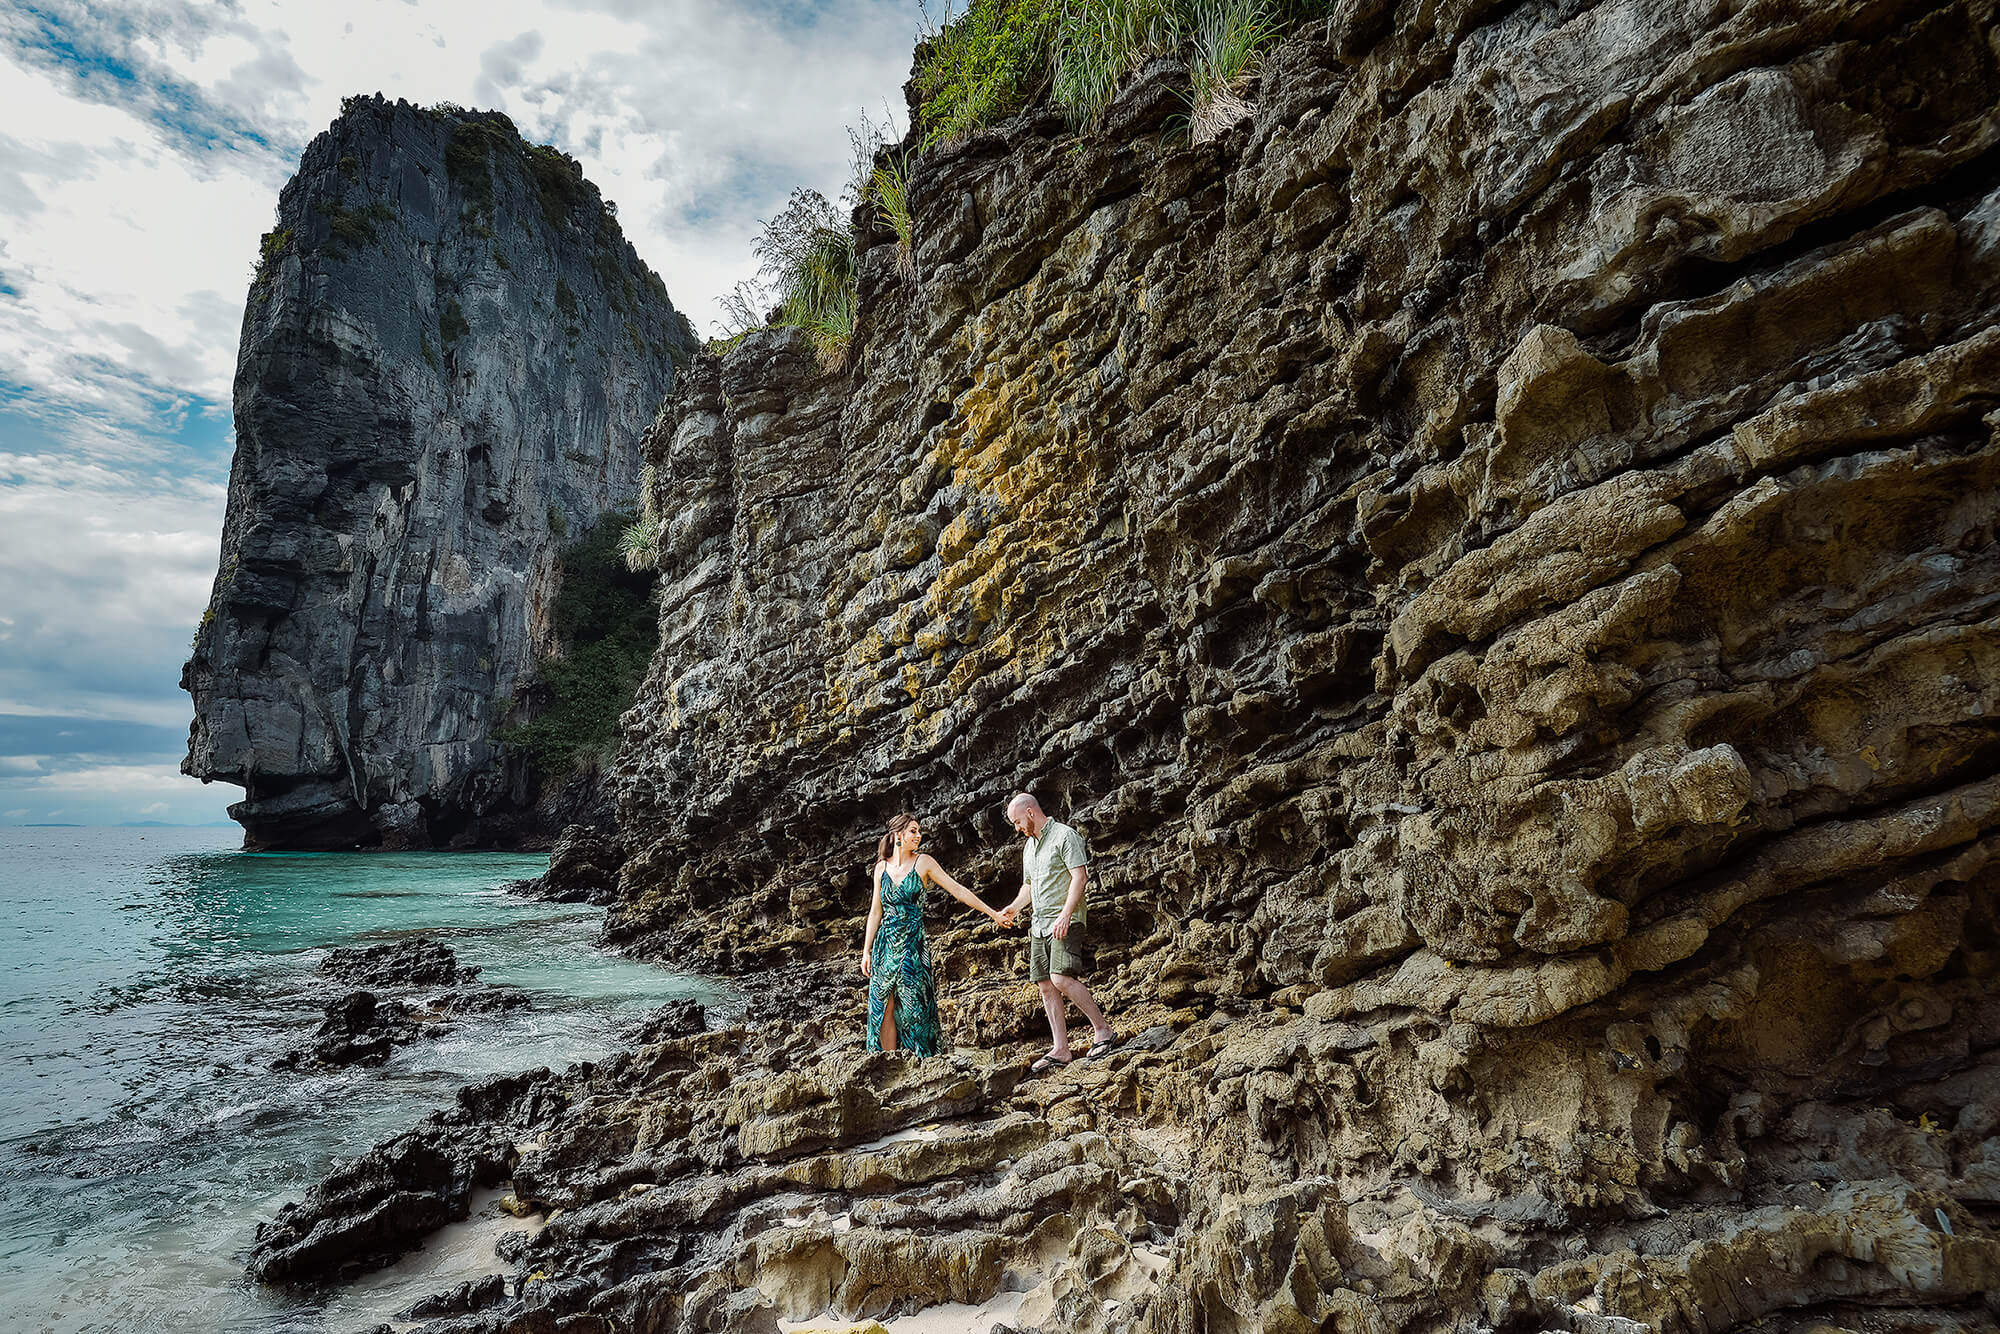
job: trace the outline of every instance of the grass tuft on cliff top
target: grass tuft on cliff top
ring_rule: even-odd
[[[877,125],[864,113],[859,126],[848,129],[851,154],[849,179],[839,207],[814,190],[795,188],[781,212],[763,223],[752,249],[760,264],[755,279],[738,284],[722,300],[723,334],[705,344],[711,353],[724,356],[748,333],[763,328],[793,326],[808,332],[824,369],[833,370],[844,362],[858,316],[858,243],[850,216],[859,211],[881,221],[896,231],[898,265],[907,273],[913,270],[910,247],[912,231],[904,153],[888,146],[894,137],[888,124]]]
[[[722,299],[726,327],[721,348],[733,347],[749,331],[767,327],[797,326],[808,332],[823,366],[831,370],[843,360],[853,333],[857,304],[854,238],[844,217],[815,190],[795,188],[781,213],[764,223],[751,249],[759,261],[759,281],[740,284]]]
[[[1242,94],[1263,50],[1277,40],[1282,31],[1272,6],[1263,0],[1187,0],[1186,8],[1191,37],[1189,104],[1191,139],[1197,143],[1211,141],[1254,110]]]
[[[1050,51],[1065,15],[1062,0],[972,0],[961,16],[938,27],[921,49],[915,79],[922,102],[923,147],[951,141],[1021,110],[1037,97],[1051,75]]]
[[[944,22],[918,50],[916,74],[922,147],[955,141],[1031,106],[1044,91],[1078,129],[1096,120],[1115,98],[1120,82],[1154,57],[1178,57],[1189,66],[1189,134],[1197,143],[1213,137],[1249,114],[1244,92],[1262,54],[1290,28],[1329,14],[1333,0],[972,0],[965,10]]]
[[[916,151],[955,141],[1048,98],[1081,131],[1113,102],[1123,81],[1155,57],[1179,58],[1187,67],[1188,137],[1198,143],[1217,137],[1254,110],[1246,96],[1262,55],[1291,28],[1330,14],[1334,0],[972,0],[960,11],[948,0],[916,51],[914,80],[918,93]],[[828,370],[844,361],[856,326],[858,242],[878,219],[896,233],[898,268],[913,276],[912,149],[897,146],[864,113],[861,127],[849,131],[855,169],[843,202],[868,218],[858,239],[842,212],[814,190],[795,189],[780,214],[765,222],[753,246],[759,273],[724,296],[721,335],[706,342],[707,351],[724,356],[753,330],[790,325],[807,330]]]
[[[1052,99],[1079,128],[1095,118],[1113,100],[1120,80],[1152,57],[1172,53],[1185,36],[1178,7],[1165,0],[1101,0],[1097,3],[1078,3],[1066,7],[1050,56],[1053,67]]]

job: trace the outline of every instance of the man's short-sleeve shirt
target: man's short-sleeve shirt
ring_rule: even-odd
[[[1034,935],[1048,936],[1068,899],[1072,870],[1088,865],[1084,839],[1074,828],[1050,819],[1038,837],[1026,838],[1024,846],[1024,877],[1032,893]],[[1086,917],[1085,905],[1080,903],[1071,920],[1074,925],[1084,925]]]

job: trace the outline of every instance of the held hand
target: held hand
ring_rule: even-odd
[[[1054,922],[1052,935],[1057,939],[1065,939],[1071,924],[1071,916],[1066,910]]]

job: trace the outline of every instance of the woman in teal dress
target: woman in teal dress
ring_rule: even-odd
[[[938,1053],[939,1029],[935,987],[922,915],[926,883],[939,885],[957,899],[999,923],[1002,917],[949,875],[930,855],[918,851],[923,830],[915,816],[905,812],[892,818],[879,845],[872,876],[874,891],[862,953],[861,971],[869,981],[868,1050],[877,1051],[909,1050],[922,1057]]]

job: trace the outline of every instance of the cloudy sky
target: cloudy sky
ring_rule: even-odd
[[[258,239],[302,150],[355,91],[507,111],[525,135],[578,156],[678,306],[711,333],[719,296],[751,272],[750,238],[797,184],[837,195],[847,167],[847,125],[901,111],[919,0],[568,0],[349,0],[334,6],[311,0],[0,0],[0,824],[220,821],[237,788],[200,785],[176,772],[192,710],[177,678],[215,570],[232,439],[228,397],[240,315]]]

